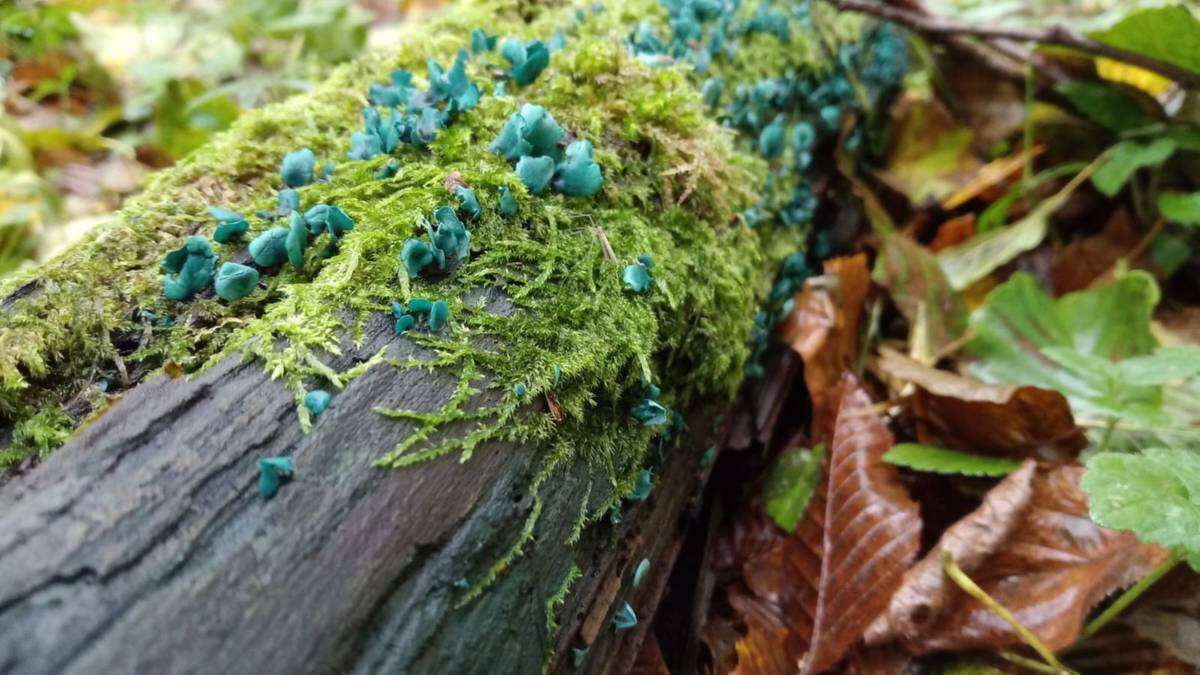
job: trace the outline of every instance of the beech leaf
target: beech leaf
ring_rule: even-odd
[[[888,599],[901,583],[901,576],[914,560],[920,543],[921,521],[917,505],[899,483],[897,470],[881,460],[894,441],[883,419],[861,411],[873,403],[852,375],[846,374],[839,389],[839,403],[830,450],[825,505],[821,570],[811,644],[801,672],[820,673],[834,666],[860,638],[864,630],[887,605]]]
[[[1009,538],[970,574],[974,581],[1053,651],[1074,643],[1090,610],[1115,591],[1135,583],[1166,559],[1169,553],[1161,547],[1141,543],[1132,535],[1102,528],[1088,517],[1087,497],[1078,486],[1084,467],[1068,465],[1038,470],[1032,481],[1032,497]],[[965,593],[956,590],[951,600],[923,636],[909,641],[909,648],[916,654],[947,650],[1014,648],[1023,642],[1008,624]]]
[[[887,611],[872,623],[865,635],[868,644],[883,644],[901,637],[912,639],[918,636],[935,620],[957,590],[957,586],[945,575],[941,557],[947,551],[964,572],[971,574],[1008,539],[1032,496],[1032,481],[1037,464],[1027,459],[1019,468],[989,492],[979,507],[946,530],[934,548],[919,562],[905,574],[902,586],[891,598]]]

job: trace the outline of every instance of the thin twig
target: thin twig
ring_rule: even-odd
[[[1178,66],[1094,40],[1061,25],[1051,25],[1044,28],[1032,28],[975,24],[947,18],[928,13],[919,13],[883,4],[874,0],[831,0],[839,10],[865,13],[904,25],[923,34],[955,37],[965,35],[971,35],[990,40],[1008,40],[1066,47],[1133,65],[1162,75],[1188,88],[1200,88],[1200,76]]]
[[[602,251],[608,260],[615,263],[620,261],[613,250],[604,230],[601,226],[593,226],[593,233],[596,237],[601,245]]]
[[[943,568],[947,576],[962,589],[1010,625],[1026,644],[1033,648],[1046,663],[1060,673],[1073,673],[1057,659],[1052,651],[1033,633],[1020,623],[1012,613],[976,584],[956,563],[948,551],[944,551],[942,557]]]
[[[1090,637],[1096,634],[1120,614],[1163,576],[1175,567],[1184,559],[1183,555],[1177,552],[1173,552],[1167,559],[1125,592],[1096,618],[1087,625],[1083,632],[1083,637]]]

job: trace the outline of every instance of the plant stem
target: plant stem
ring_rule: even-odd
[[[1021,624],[1010,611],[994,599],[975,583],[955,562],[949,552],[943,552],[942,557],[943,568],[948,577],[966,592],[1010,625],[1026,644],[1033,648],[1044,661],[1058,673],[1073,673],[1067,668],[1055,657],[1053,652],[1034,634]]]
[[[1183,560],[1185,556],[1179,552],[1173,552],[1167,559],[1126,591],[1097,617],[1086,626],[1083,632],[1085,638],[1093,636],[1119,615],[1148,589]]]
[[[1105,426],[1101,440],[1096,451],[1097,454],[1102,453],[1107,450],[1117,423],[1117,417],[1110,417]]]
[[[998,653],[999,657],[1021,667],[1037,672],[1046,673],[1050,675],[1059,675],[1061,671],[1034,659],[1023,656],[1015,652],[1005,650]]]

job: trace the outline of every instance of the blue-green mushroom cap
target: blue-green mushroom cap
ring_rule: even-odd
[[[215,287],[218,297],[229,302],[239,300],[251,294],[258,284],[260,276],[257,270],[248,266],[231,262],[225,262],[218,271],[215,280]]]
[[[294,467],[290,457],[271,457],[258,459],[259,475],[259,493],[262,498],[269,500],[277,493],[282,482],[290,480],[294,473]]]
[[[603,182],[600,166],[593,160],[593,146],[588,140],[581,140],[570,143],[566,151],[566,159],[558,165],[554,185],[556,191],[571,196],[590,196],[598,192]]]
[[[653,281],[653,278],[647,266],[639,262],[634,264],[627,265],[624,269],[623,276],[623,281],[629,289],[636,293],[645,293],[650,287]]]
[[[313,182],[315,163],[315,155],[309,148],[304,148],[288,153],[284,158],[281,165],[280,175],[287,186],[293,188],[304,186]]]
[[[431,307],[429,317],[429,327],[431,331],[435,332],[439,331],[448,324],[449,316],[449,308],[446,300],[436,300]]]
[[[545,156],[539,157],[525,156],[520,158],[516,166],[516,173],[518,177],[532,194],[541,194],[548,186],[554,174],[555,166],[554,160],[550,157]]]
[[[302,267],[304,262],[304,252],[308,245],[308,238],[309,234],[304,219],[297,211],[291,215],[288,231],[284,246],[289,262],[298,269]]]
[[[256,264],[262,267],[272,267],[283,263],[288,257],[286,242],[289,232],[289,228],[278,226],[269,229],[257,236],[249,245],[249,253]]]
[[[317,389],[308,392],[305,396],[304,401],[304,406],[314,414],[319,415],[326,409],[331,399],[330,393],[321,389]]]
[[[216,258],[207,240],[201,236],[195,235],[188,238],[183,247],[170,252],[165,256],[161,266],[165,273],[164,282],[164,294],[169,300],[182,301],[187,300],[212,283],[215,272],[215,264]]]
[[[518,213],[518,205],[508,186],[502,186],[500,190],[499,207],[500,214],[506,218],[510,218],[515,217]]]

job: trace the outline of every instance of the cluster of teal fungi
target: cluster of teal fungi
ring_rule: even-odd
[[[446,268],[447,256],[453,256],[463,263],[469,258],[471,234],[453,208],[449,206],[442,206],[435,209],[433,216],[436,227],[422,220],[430,241],[412,238],[405,241],[400,256],[408,275],[414,278],[421,274],[423,270],[435,264],[440,271]]]
[[[443,328],[448,325],[450,315],[448,303],[444,300],[431,301],[424,298],[413,298],[406,304],[393,300],[391,304],[392,314],[395,320],[394,329],[396,333],[402,334],[413,328],[426,330],[433,333],[439,332]]]
[[[324,254],[332,254],[341,236],[355,226],[353,220],[339,207],[322,204],[314,206],[303,214],[299,212],[300,198],[296,189],[312,183],[315,179],[315,155],[307,147],[287,154],[281,162],[280,177],[286,187],[280,191],[281,212],[286,208],[290,226],[268,228],[249,243],[248,252],[255,265],[264,268],[275,267],[288,260],[296,269],[304,265],[304,253],[310,242],[310,237],[328,233],[330,240]],[[216,270],[217,258],[205,237],[194,235],[181,248],[167,254],[162,263],[164,274],[164,294],[169,300],[188,301],[211,285],[220,299],[231,302],[245,298],[253,292],[260,280],[260,271],[254,267],[227,260]],[[238,244],[249,228],[248,220],[241,214],[221,206],[209,206],[207,211],[218,223],[212,239],[225,247]],[[277,215],[259,212],[259,216],[269,221]]]
[[[216,257],[206,238],[199,236],[190,236],[182,247],[168,253],[162,262],[162,268],[165,273],[164,280],[164,293],[168,299],[182,301],[190,299],[211,284],[214,278]]]
[[[542,194],[550,185],[556,191],[569,196],[591,196],[598,192],[603,182],[602,173],[593,156],[593,146],[589,140],[572,141],[563,151],[562,143],[568,134],[542,106],[527,103],[507,119],[499,134],[489,147],[490,151],[516,163],[517,176],[532,194]]]
[[[801,74],[788,72],[750,82],[727,83],[717,76],[706,77],[700,87],[704,103],[724,125],[738,131],[744,143],[770,163],[771,170],[761,191],[762,198],[740,215],[750,228],[777,221],[788,227],[801,227],[814,219],[819,201],[818,188],[832,172],[832,167],[814,166],[815,151],[840,143],[840,152],[858,161],[870,161],[873,148],[858,120],[871,122],[876,110],[886,110],[886,100],[895,94],[909,65],[906,43],[890,24],[872,26],[861,42],[841,44],[831,60],[831,68]],[[663,39],[650,22],[643,22],[628,37],[630,52],[653,66],[690,61],[697,76],[704,76],[716,60],[735,60],[743,41],[754,34],[770,35],[785,45],[790,42],[793,24],[811,28],[811,1],[784,3],[761,0],[753,13],[741,12],[742,0],[659,0],[669,15],[670,35]],[[762,375],[762,360],[772,330],[791,311],[791,298],[820,260],[834,253],[826,230],[811,234],[807,253],[799,252],[786,260],[761,311],[755,318],[752,358],[745,364],[748,376]]]

